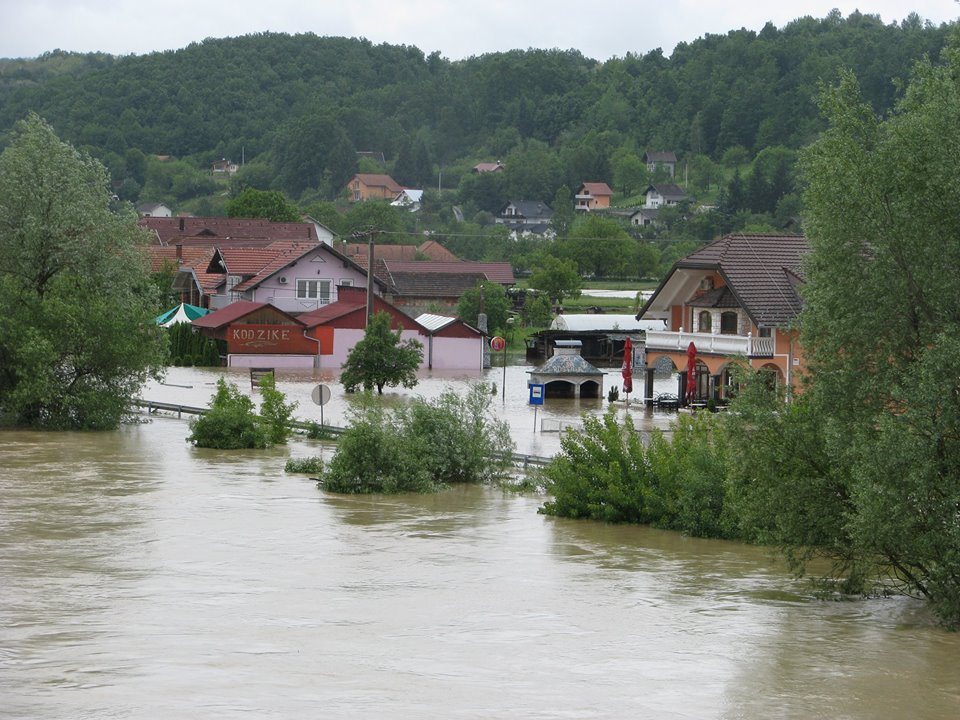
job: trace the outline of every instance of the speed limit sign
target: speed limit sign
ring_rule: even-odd
[[[491,337],[490,343],[490,347],[492,351],[498,352],[504,350],[506,343],[505,339],[499,336]]]

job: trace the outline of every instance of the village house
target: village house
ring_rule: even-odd
[[[504,164],[499,161],[494,162],[484,162],[476,164],[472,169],[471,172],[475,174],[494,172],[502,172],[505,168]]]
[[[386,174],[372,174],[358,173],[352,177],[346,186],[350,202],[358,202],[370,200],[383,200],[394,201],[404,188]]]
[[[212,172],[216,174],[222,174],[233,175],[240,169],[238,164],[224,158],[213,163],[212,164]]]
[[[502,224],[518,234],[528,234],[545,235],[552,230],[550,224],[553,214],[553,210],[543,202],[518,200],[520,201],[509,201],[501,207],[495,220],[496,224]]]
[[[696,391],[686,401],[694,404],[726,400],[731,383],[731,366],[741,359],[754,369],[769,371],[772,381],[796,390],[803,370],[803,354],[794,322],[802,307],[799,289],[803,283],[802,262],[809,248],[803,236],[757,235],[726,235],[676,262],[638,315],[638,319],[664,318],[668,326],[664,331],[647,330],[645,339],[646,365],[646,397],[653,397],[654,375],[678,372],[678,399],[686,395],[688,365],[694,363]]]
[[[277,300],[278,305],[287,311],[296,312],[312,309],[324,301],[330,302],[335,298],[337,286],[353,282],[366,284],[365,271],[321,241],[317,233],[326,230],[332,240],[333,233],[315,221],[296,223],[278,223],[260,219],[179,217],[175,218],[141,218],[139,224],[152,232],[155,242],[146,248],[152,271],[174,270],[173,288],[183,302],[206,308],[218,308],[238,299],[254,300],[269,296]],[[310,278],[281,271],[291,263],[294,268],[299,261],[301,270],[310,266],[314,271]],[[302,255],[313,252],[315,257],[298,259]],[[318,272],[321,267],[331,268],[326,274]]]
[[[173,211],[169,207],[162,203],[143,202],[135,206],[136,211],[140,217],[152,217],[169,218],[173,216]]]
[[[688,199],[688,197],[683,188],[675,184],[650,184],[644,192],[645,200],[644,208],[649,209],[658,209],[664,207],[674,206]]]
[[[655,173],[660,168],[666,170],[670,177],[675,177],[675,173],[677,161],[676,154],[672,151],[648,151],[643,154],[642,159],[650,173]]]
[[[610,208],[613,192],[606,183],[599,182],[589,182],[581,184],[575,195],[575,209],[578,211],[593,211],[591,210]]]

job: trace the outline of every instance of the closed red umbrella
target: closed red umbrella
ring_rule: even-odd
[[[624,393],[628,394],[632,392],[632,373],[633,351],[631,339],[628,337],[625,342],[624,349],[624,356],[622,368],[623,386]]]
[[[687,374],[686,397],[687,402],[691,402],[695,399],[697,386],[696,357],[697,350],[694,343],[690,342],[687,349]]]

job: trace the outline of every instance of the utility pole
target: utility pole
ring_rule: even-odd
[[[374,263],[375,247],[374,240],[375,234],[372,230],[368,236],[368,257],[366,307],[366,326],[370,325],[373,316],[374,294]]]

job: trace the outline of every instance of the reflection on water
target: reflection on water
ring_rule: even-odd
[[[814,600],[804,585],[790,580],[765,549],[641,528],[569,521],[537,515],[542,499],[469,486],[430,496],[338,496],[321,492],[310,479],[283,473],[286,457],[319,454],[320,446],[303,439],[271,452],[193,450],[186,442],[187,422],[163,417],[107,434],[0,434],[0,713],[2,718],[452,718],[767,718],[955,718],[960,707],[960,637],[937,630],[922,603],[904,599],[837,603]]]

